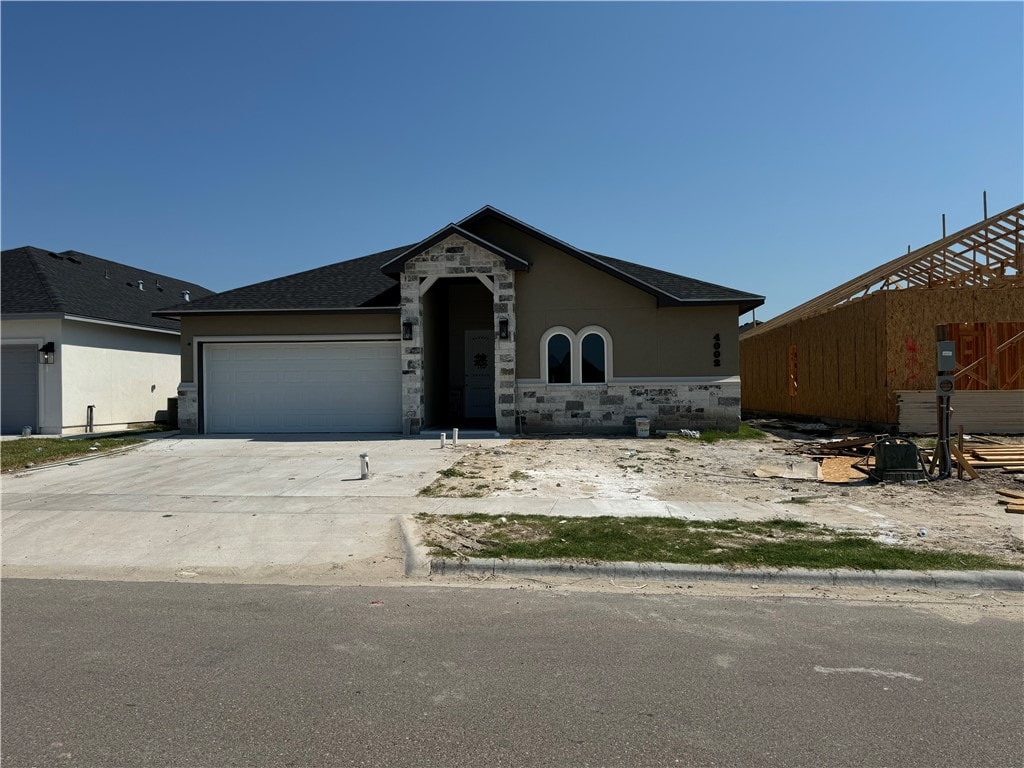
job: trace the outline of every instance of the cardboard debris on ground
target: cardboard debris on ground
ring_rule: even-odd
[[[775,478],[809,480],[822,480],[822,473],[820,465],[815,461],[809,459],[791,461],[784,464],[769,464],[758,466],[753,473],[757,478]]]

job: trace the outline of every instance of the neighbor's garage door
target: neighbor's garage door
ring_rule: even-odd
[[[302,342],[298,343],[208,343],[204,345],[204,408],[206,433],[363,432],[401,432],[401,370],[399,342]]]
[[[5,345],[0,348],[0,409],[0,432],[7,434],[21,433],[25,426],[32,426],[34,431],[38,431],[37,416],[37,403],[39,354],[35,345]]]

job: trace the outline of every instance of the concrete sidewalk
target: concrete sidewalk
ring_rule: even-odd
[[[233,436],[164,439],[116,456],[101,456],[2,477],[3,576],[12,577],[308,583],[378,583],[402,578],[403,572],[426,576],[431,566],[412,523],[416,513],[577,516],[654,516],[701,520],[730,519],[811,518],[801,506],[777,503],[674,502],[639,499],[548,499],[528,497],[422,498],[414,494],[460,457],[462,450],[442,449],[433,441],[407,440],[390,436]],[[559,563],[474,562],[470,565],[437,561],[438,569],[551,574],[581,567]],[[620,578],[647,578],[672,571],[659,564],[606,564]],[[837,524],[870,531],[875,523],[871,511],[851,504]],[[359,481],[359,453],[370,453],[372,478]],[[474,440],[462,447],[503,444],[504,440]],[[706,569],[702,578],[720,578]]]

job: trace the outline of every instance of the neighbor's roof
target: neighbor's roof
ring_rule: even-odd
[[[197,301],[165,308],[158,314],[173,317],[194,314],[355,311],[399,312],[400,298],[397,275],[406,261],[454,233],[487,248],[505,260],[506,266],[518,270],[529,269],[530,263],[524,256],[510,253],[484,239],[474,231],[478,223],[488,218],[497,219],[594,267],[654,296],[660,306],[737,305],[741,314],[764,303],[765,297],[728,288],[622,260],[580,250],[508,215],[490,206],[486,206],[456,224],[450,224],[421,242],[232,290]]]
[[[181,291],[189,290],[191,297],[200,298],[212,295],[211,291],[198,285],[72,250],[56,253],[28,246],[3,251],[0,298],[0,313],[7,317],[18,315],[67,315],[132,325],[178,331],[179,323],[170,319],[153,317],[154,310],[180,300]]]

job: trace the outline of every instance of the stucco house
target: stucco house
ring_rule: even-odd
[[[187,295],[199,299],[212,293],[197,285],[75,251],[56,253],[29,246],[3,251],[0,276],[0,407],[3,434],[20,433],[29,426],[34,434],[58,434],[117,428],[133,423],[150,422],[167,414],[169,398],[175,398],[180,372],[179,323],[173,319],[153,317],[153,311]]]
[[[561,432],[609,433],[634,431],[636,417],[649,417],[652,429],[736,427],[740,416],[738,317],[763,303],[763,297],[581,250],[488,206],[416,243],[237,289],[158,311],[157,317],[180,318],[182,347],[178,421],[182,429],[201,433],[345,431],[417,433],[456,426],[495,430],[502,433]]]

